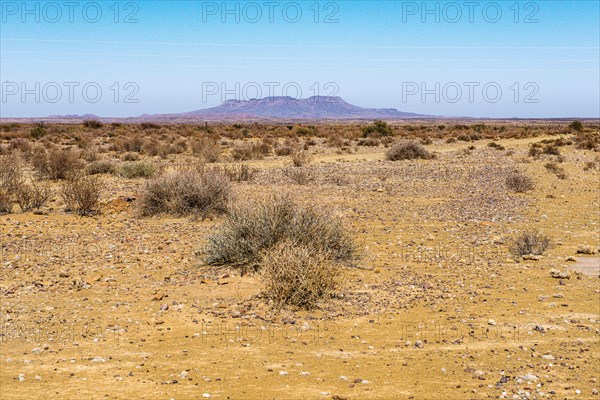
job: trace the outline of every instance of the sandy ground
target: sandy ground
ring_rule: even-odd
[[[582,170],[595,154],[577,150],[563,151],[568,178],[562,181],[543,167],[544,162],[526,158],[528,139],[499,141],[513,153],[487,148],[484,141],[468,156],[457,151],[466,144],[433,144],[439,155],[435,161],[382,162],[384,148],[364,149],[358,153],[317,155],[309,168],[314,180],[303,187],[286,181],[281,159],[252,162],[260,171],[253,182],[235,184],[238,198],[255,198],[274,192],[291,192],[300,202],[322,204],[344,220],[364,254],[357,267],[345,269],[345,281],[337,296],[313,312],[287,310],[277,313],[259,299],[260,277],[203,266],[198,251],[219,219],[198,222],[183,218],[137,218],[123,196],[135,196],[142,182],[113,178],[101,216],[81,217],[65,214],[55,203],[46,215],[16,214],[0,216],[2,251],[0,286],[2,321],[0,383],[2,399],[64,398],[75,399],[444,399],[530,398],[598,399],[600,360],[600,290],[598,274],[578,272],[592,267],[598,256],[575,254],[579,245],[599,246],[598,170]],[[519,231],[537,228],[552,238],[554,245],[538,260],[511,261],[507,249],[508,241]],[[505,172],[518,165],[536,179],[536,189],[526,194],[511,194],[503,187]],[[570,271],[568,279],[551,278],[550,270]]]

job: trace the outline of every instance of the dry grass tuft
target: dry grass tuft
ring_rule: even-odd
[[[220,214],[225,212],[231,195],[231,184],[226,175],[217,171],[200,171],[192,169],[183,169],[165,173],[147,182],[140,201],[140,216],[151,216],[161,214],[170,214],[178,216],[195,215],[201,217],[206,217],[212,214]]]

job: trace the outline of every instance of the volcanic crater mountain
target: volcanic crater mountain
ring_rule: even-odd
[[[154,120],[173,120],[196,119],[207,120],[248,119],[322,119],[333,120],[356,119],[396,119],[432,117],[428,115],[400,111],[393,108],[364,108],[350,104],[339,97],[327,96],[314,96],[304,99],[298,99],[286,96],[277,96],[259,99],[243,100],[229,100],[218,106],[179,114],[165,114],[143,115],[138,118]]]

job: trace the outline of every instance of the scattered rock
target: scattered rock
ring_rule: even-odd
[[[550,276],[553,278],[558,279],[570,279],[570,275],[569,272],[565,271],[561,271],[556,269],[552,269],[550,272]]]

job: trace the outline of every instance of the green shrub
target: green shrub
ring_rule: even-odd
[[[361,127],[362,132],[364,137],[373,136],[392,136],[393,132],[392,128],[384,121],[379,121],[373,122],[375,123],[365,126]]]

